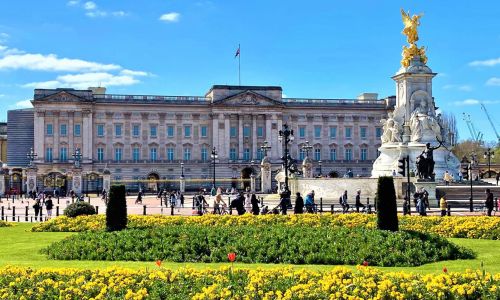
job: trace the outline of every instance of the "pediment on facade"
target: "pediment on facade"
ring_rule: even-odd
[[[281,106],[284,104],[281,102],[251,91],[247,91],[240,93],[213,102],[214,105],[222,105],[243,106]]]
[[[84,102],[89,101],[86,99],[73,94],[66,91],[62,91],[42,98],[36,99],[36,101],[55,102],[73,103],[76,102]]]

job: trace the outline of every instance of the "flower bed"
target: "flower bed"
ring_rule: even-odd
[[[447,273],[422,275],[400,272],[391,272],[385,273],[372,268],[358,267],[356,271],[340,267],[324,272],[297,270],[286,268],[248,270],[223,268],[216,270],[201,270],[183,269],[176,271],[161,269],[150,271],[135,271],[123,269],[91,270],[57,269],[45,269],[37,270],[10,267],[0,270],[0,299],[199,299],[370,299],[500,299],[500,274],[492,275],[483,272]]]
[[[11,227],[12,225],[11,223],[3,221],[0,221],[0,227]]]
[[[357,214],[313,214],[283,216],[279,215],[271,215],[255,216],[251,215],[237,216],[229,216],[207,215],[200,217],[162,216],[139,216],[133,215],[129,216],[128,228],[150,228],[159,226],[177,224],[198,224],[210,226],[227,225],[231,226],[238,225],[267,226],[275,224],[321,227],[344,226],[351,227],[360,226],[371,228],[376,228],[376,219],[375,215]],[[483,216],[479,217],[472,216],[462,217],[458,216],[446,217],[441,217],[399,216],[400,229],[407,230],[412,230],[437,234],[443,237],[487,239],[500,239],[500,218]],[[31,231],[50,231],[54,232],[63,231],[75,232],[86,231],[99,231],[105,229],[105,218],[102,214],[98,216],[82,216],[74,218],[60,217],[52,219],[50,221],[38,224],[33,227]]]
[[[42,251],[51,259],[70,260],[154,261],[159,259],[176,262],[227,262],[227,253],[235,251],[238,255],[237,261],[248,263],[328,264],[348,264],[355,265],[367,260],[371,265],[382,266],[416,266],[431,262],[446,260],[475,258],[470,250],[455,245],[445,239],[438,236],[415,232],[394,232],[356,227],[352,228],[342,227],[315,227],[270,225],[264,228],[244,225],[211,227],[200,225],[166,225],[161,227],[144,229],[130,229],[117,232],[83,232],[54,243]]]

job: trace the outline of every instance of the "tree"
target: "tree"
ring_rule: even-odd
[[[397,212],[396,193],[395,191],[393,177],[387,176],[383,176],[378,178],[378,183],[376,196],[377,218],[377,223],[378,229],[383,230],[398,231],[398,219]]]
[[[443,138],[449,145],[454,146],[457,142],[459,139],[459,135],[456,120],[454,114],[450,113],[443,112],[441,115],[441,124],[442,128]]]
[[[126,194],[125,185],[115,185],[111,186],[109,194],[109,199],[106,211],[106,225],[107,231],[119,231],[126,228],[127,224],[127,213]]]

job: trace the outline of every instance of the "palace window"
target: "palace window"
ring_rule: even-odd
[[[67,136],[67,124],[60,124],[60,136]]]
[[[156,161],[157,159],[157,148],[155,147],[151,148],[150,149],[150,160],[152,161]]]
[[[150,134],[151,138],[156,138],[157,136],[157,125],[150,125]]]
[[[345,127],[345,138],[347,139],[351,139],[352,135],[352,127]]]
[[[317,138],[321,138],[321,126],[314,126],[314,137]]]
[[[299,138],[305,138],[306,134],[306,127],[304,126],[300,126],[299,129]]]
[[[191,127],[190,125],[186,125],[185,127],[184,125],[184,137],[188,138],[191,137]]]
[[[52,136],[53,134],[53,124],[50,124],[50,123],[46,125],[46,135],[48,136]]]
[[[366,148],[362,148],[361,151],[360,159],[364,161],[365,160],[367,160],[367,150]]]
[[[65,147],[61,147],[60,150],[60,162],[67,162],[68,159],[67,154],[67,148]]]
[[[123,149],[121,148],[115,148],[115,160],[116,162],[120,162],[122,159]]]
[[[246,138],[250,137],[250,127],[248,126],[244,126],[243,129],[243,136]]]
[[[345,160],[350,161],[352,160],[352,149],[348,149],[350,148],[346,149],[345,150]]]
[[[98,124],[97,127],[97,136],[100,137],[104,137],[104,124]]]
[[[249,161],[251,157],[250,153],[250,149],[249,148],[245,148],[244,150],[243,157],[244,160]]]
[[[176,128],[172,125],[168,125],[167,128],[167,136],[170,137],[174,137],[174,130],[175,132],[174,128]]]
[[[330,127],[330,137],[331,139],[335,139],[337,134],[337,127]]]
[[[75,124],[74,127],[74,136],[77,137],[81,136],[81,124]]]
[[[379,138],[382,136],[382,128],[378,127],[375,128],[376,137]]]
[[[175,157],[174,155],[175,151],[174,153],[174,148],[167,148],[167,160],[172,161],[173,161]]]
[[[202,147],[201,150],[201,160],[203,161],[207,161],[208,159],[208,151],[206,147]]]
[[[360,127],[360,138],[362,139],[366,139],[367,135],[367,127]]]
[[[135,162],[139,161],[140,157],[140,148],[138,147],[134,147],[132,153],[133,151],[132,155],[133,153],[132,157]]]
[[[233,160],[237,160],[237,153],[235,148],[230,148],[230,159]]]
[[[140,135],[140,125],[133,125],[133,128],[132,133],[133,137],[139,137]]]
[[[316,161],[321,160],[321,149],[317,148],[315,149],[314,150],[314,155]]]
[[[264,128],[262,126],[258,126],[260,127],[257,127],[257,136],[260,137],[264,137]]]
[[[49,147],[50,148],[46,148],[46,156],[45,158],[46,162],[52,162],[53,160],[53,149]]]
[[[104,160],[104,148],[100,148],[102,147],[98,148],[97,149],[97,159],[100,163],[101,162]]]
[[[122,135],[122,125],[120,124],[115,124],[115,137],[121,137]]]
[[[230,137],[233,138],[237,137],[237,128],[235,127],[230,127]]]
[[[335,148],[331,148],[333,149],[330,149],[330,160],[334,161],[337,160],[337,152]]]
[[[189,148],[184,148],[184,160],[188,161],[191,160],[191,149]]]
[[[205,138],[206,137],[208,136],[208,127],[206,126],[201,126],[201,137]]]
[[[306,150],[304,149],[300,149],[299,152],[299,160],[304,160],[306,156]]]
[[[258,149],[257,152],[257,158],[258,160],[262,160],[264,156],[263,157],[264,151],[262,149]]]

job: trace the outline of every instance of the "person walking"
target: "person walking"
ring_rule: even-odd
[[[417,203],[417,211],[419,212],[420,216],[426,216],[426,207],[425,202],[423,197],[422,196],[418,198]]]
[[[449,186],[449,184],[452,180],[452,177],[450,173],[446,170],[444,175],[443,178],[444,181],[446,186]]]
[[[243,192],[240,192],[236,197],[230,204],[231,207],[236,209],[236,210],[238,213],[238,215],[242,215],[245,213],[244,202],[244,197]]]
[[[254,192],[251,197],[251,204],[252,208],[251,210],[254,215],[259,215],[259,201],[256,196]]]
[[[37,199],[34,204],[33,207],[35,215],[35,220],[38,220],[38,218],[39,212],[41,217],[41,200],[39,199]],[[49,197],[51,197],[50,194]]]
[[[45,202],[46,209],[47,213],[47,218],[50,219],[52,215],[53,204],[52,197],[49,195],[48,199]]]
[[[485,190],[486,196],[485,206],[487,210],[487,216],[491,216],[492,211],[494,206],[493,194],[491,192],[489,188]]]
[[[290,201],[290,192],[286,190],[285,190],[281,192],[280,197],[280,201],[279,205],[281,209],[282,214],[286,216],[287,212],[288,205]]]
[[[498,186],[499,185],[500,177],[500,171],[498,174],[497,172],[496,179],[496,185]]]
[[[295,203],[294,212],[296,214],[302,214],[303,212],[304,205],[304,201],[302,197],[298,191],[296,194],[296,199]]]
[[[361,190],[359,189],[358,188],[355,199],[355,203],[356,211],[359,212],[359,210],[360,206],[364,211],[365,205],[361,203],[361,196],[360,198]]]
[[[305,204],[307,214],[308,213],[314,213],[314,198],[312,192],[306,195],[306,199]]]
[[[179,197],[180,201],[180,207],[184,208],[184,197],[183,193],[180,193]]]
[[[347,213],[349,209],[348,198],[347,194],[347,190],[345,190],[343,194],[340,197],[339,201],[343,209],[343,213]]]
[[[142,190],[139,190],[135,203],[136,204],[142,204]]]
[[[252,208],[251,197],[250,193],[247,193],[245,196],[245,211],[248,213],[252,213]]]
[[[441,216],[442,217],[446,216],[447,206],[447,202],[446,195],[443,195],[440,200],[440,204]]]

